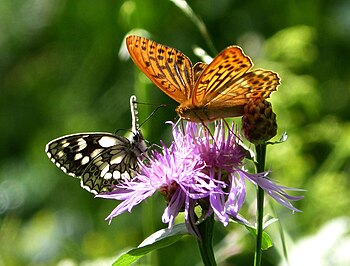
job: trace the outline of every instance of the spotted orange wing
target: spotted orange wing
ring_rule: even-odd
[[[193,69],[194,77],[194,81],[196,84],[198,80],[201,75],[206,67],[209,66],[205,63],[201,62],[197,62],[194,66]]]
[[[234,46],[230,46],[225,49],[207,66],[198,79],[195,85],[192,96],[192,103],[195,105],[204,105],[208,104],[208,108],[213,107],[229,107],[243,105],[247,103],[250,98],[259,97],[267,98],[275,90],[276,90],[279,83],[279,78],[275,72],[258,69],[259,70],[248,71],[253,65],[249,57],[244,54],[241,48]]]
[[[196,105],[200,104],[203,105],[212,100],[218,93],[220,91],[227,87],[236,79],[240,77],[252,67],[252,63],[249,57],[243,54],[243,52],[238,46],[232,46],[225,49],[214,58],[212,62],[208,65],[202,73],[197,82],[193,91],[192,100],[193,104]]]
[[[166,94],[177,102],[181,103],[190,98],[191,92],[194,86],[194,77],[192,64],[188,57],[176,49],[163,45],[157,43],[146,38],[132,35],[126,38],[126,45],[132,59],[142,72]]]
[[[247,104],[250,99],[257,98],[268,98],[272,92],[277,90],[277,88],[280,83],[280,79],[278,75],[274,72],[261,69],[255,69],[257,70],[250,71],[246,73],[225,88],[222,88],[210,101],[210,106],[213,108],[217,106],[225,107],[243,105]]]

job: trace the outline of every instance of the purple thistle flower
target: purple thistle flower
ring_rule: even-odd
[[[195,224],[200,219],[204,219],[214,213],[218,220],[226,226],[230,217],[240,219],[238,214],[245,200],[246,192],[246,179],[264,189],[266,193],[284,206],[294,211],[299,211],[289,202],[303,198],[286,194],[286,190],[299,190],[278,185],[266,178],[268,173],[249,174],[244,170],[242,161],[245,157],[246,151],[238,144],[238,140],[233,127],[225,134],[225,124],[221,122],[215,124],[214,135],[210,133],[208,128],[196,123],[187,122],[185,127],[173,127],[173,133],[174,141],[168,149],[162,142],[163,148],[161,152],[153,151],[147,162],[139,162],[141,171],[134,179],[120,184],[111,192],[98,195],[98,197],[118,200],[122,201],[111,213],[106,219],[111,220],[116,216],[126,211],[130,211],[135,206],[158,191],[164,196],[168,204],[163,214],[162,219],[170,228],[179,212],[184,211],[186,224],[189,231],[198,236],[198,232]],[[195,213],[195,206],[200,206],[202,210],[202,216],[198,218]]]

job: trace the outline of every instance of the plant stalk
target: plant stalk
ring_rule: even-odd
[[[213,235],[213,230],[215,221],[214,220],[214,215],[212,215],[206,219],[201,223],[198,226],[199,231],[202,238],[197,240],[197,241],[204,266],[215,266],[217,265],[215,259],[212,243]]]
[[[254,261],[254,266],[260,266],[261,264],[262,252],[262,241],[263,227],[264,205],[264,192],[262,188],[258,186],[257,191],[257,218],[256,222],[257,226],[256,241],[256,245]],[[264,143],[262,144],[257,144],[255,145],[257,156],[257,161],[256,165],[257,169],[257,172],[260,173],[265,171],[266,149],[266,144]]]

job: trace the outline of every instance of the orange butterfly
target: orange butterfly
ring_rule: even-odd
[[[136,64],[148,77],[153,82],[165,93],[180,104],[175,110],[181,118],[195,122],[208,122],[227,117],[233,117],[242,115],[244,106],[250,99],[263,97],[268,98],[273,91],[277,90],[280,80],[276,72],[259,69],[248,71],[253,65],[249,57],[245,55],[240,47],[236,46],[229,46],[216,56],[210,64],[198,63],[193,66],[189,58],[179,51],[175,49],[138,36],[127,36],[126,41],[127,47],[131,57]]]

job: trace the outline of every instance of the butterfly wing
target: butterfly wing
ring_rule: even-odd
[[[80,177],[88,165],[92,161],[93,156],[101,152],[105,148],[99,143],[99,139],[106,135],[103,133],[80,133],[78,134],[74,134],[61,137],[51,141],[47,144],[45,150],[50,160],[65,173],[74,177]],[[111,133],[111,137],[115,137]]]
[[[208,65],[206,63],[200,62],[198,62],[194,65],[193,70],[194,76],[194,80],[195,84],[196,84],[199,78],[204,70]]]
[[[48,143],[46,147],[46,152],[51,161],[65,173],[74,177],[81,178],[81,186],[92,193],[96,194],[107,190],[111,184],[124,175],[130,175],[129,171],[136,170],[136,162],[138,154],[131,148],[129,139],[123,137],[107,133],[81,133],[61,137]],[[132,164],[128,167],[125,165],[131,161]],[[118,173],[114,171],[122,171]]]
[[[193,88],[193,73],[192,64],[188,57],[176,49],[163,45],[142,37],[136,36],[128,36],[126,39],[126,44],[131,57],[135,63],[143,73],[165,93],[174,100],[180,103],[190,98],[191,91]]]
[[[147,146],[139,129],[136,96],[132,95],[130,98],[130,107],[132,119],[132,129],[130,138],[108,133],[81,133],[64,136],[51,141],[46,146],[45,150],[48,156],[54,164],[67,174],[81,179],[81,186],[85,189],[94,194],[110,191],[114,185],[134,177],[138,169],[137,160],[143,158],[147,150]]]
[[[252,63],[249,57],[244,54],[241,48],[234,46],[230,46],[225,49],[215,57],[211,63],[205,68],[198,80],[191,96],[194,105],[204,105],[209,102],[232,83],[238,79],[252,67]]]
[[[212,109],[218,106],[225,107],[235,106],[239,106],[247,104],[250,99],[257,98],[268,98],[272,92],[277,90],[277,88],[280,83],[280,79],[278,75],[274,72],[261,69],[257,69],[246,73],[231,84],[229,84],[226,88],[222,88],[211,100],[209,104]]]
[[[236,46],[230,46],[222,51],[204,70],[196,83],[192,100],[194,105],[207,105],[212,108],[239,106],[246,104],[251,98],[258,97],[262,97],[267,98],[272,92],[276,90],[279,84],[279,78],[277,74],[273,72],[260,69],[249,71],[253,64],[248,56],[243,53],[242,49]]]
[[[94,158],[84,171],[81,177],[81,186],[91,192],[97,194],[103,192],[107,192],[112,190],[114,185],[118,184],[118,183],[132,179],[137,173],[139,169],[137,162],[138,159],[144,151],[137,145],[140,143],[134,143],[123,137],[116,135],[115,144],[109,148],[105,149]]]

